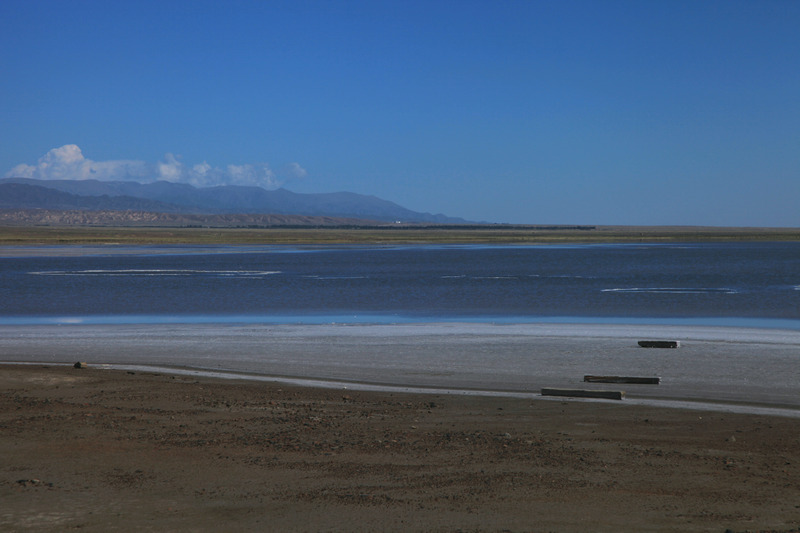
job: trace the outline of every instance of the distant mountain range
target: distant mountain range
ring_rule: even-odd
[[[69,211],[130,211],[184,215],[296,215],[306,217],[322,217],[385,222],[455,224],[466,223],[463,219],[437,214],[415,212],[392,202],[375,197],[347,192],[308,194],[295,193],[285,189],[267,190],[258,187],[228,186],[201,188],[164,181],[141,183],[129,181],[67,180],[40,180],[24,178],[0,178],[0,209],[35,209]]]

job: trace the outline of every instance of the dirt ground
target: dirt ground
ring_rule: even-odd
[[[276,384],[61,366],[0,366],[0,531],[719,531],[800,531],[800,419],[635,406],[619,402],[567,401],[364,392],[294,387]]]

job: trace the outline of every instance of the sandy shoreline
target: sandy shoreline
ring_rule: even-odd
[[[435,387],[415,387],[368,383],[356,381],[337,381],[285,376],[278,376],[222,371],[212,371],[170,366],[113,364],[93,364],[79,363],[98,370],[121,371],[132,373],[163,374],[176,377],[208,378],[223,381],[239,381],[272,384],[278,386],[286,385],[291,387],[331,389],[345,392],[354,391],[386,393],[450,396],[465,396],[566,402],[615,403],[621,400],[586,397],[575,395],[554,396],[537,392],[521,392],[478,389],[458,389]],[[632,399],[623,395],[624,404],[656,408],[660,408],[792,418],[800,419],[800,409],[759,404],[743,401],[738,403],[673,399]],[[0,362],[0,369],[11,366],[23,366],[73,367],[76,363],[64,363]],[[635,386],[628,384],[609,384],[585,383],[575,391],[590,389],[595,390],[618,390]]]
[[[62,531],[73,528],[90,531],[141,530],[454,531],[458,530],[565,531],[793,531],[800,525],[800,424],[796,419],[658,408],[616,403],[541,401],[511,398],[346,391],[187,376],[36,365],[0,367],[1,409],[0,530]]]

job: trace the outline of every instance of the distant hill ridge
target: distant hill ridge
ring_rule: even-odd
[[[0,179],[0,209],[32,209],[106,211],[130,210],[177,214],[252,214],[297,215],[308,217],[328,217],[389,222],[400,221],[406,223],[466,223],[464,219],[437,214],[415,212],[392,202],[375,197],[346,192],[309,194],[295,193],[282,188],[270,191],[258,187],[228,186],[197,188],[190,185],[161,181],[142,183],[126,181],[72,180],[40,180],[25,178]]]

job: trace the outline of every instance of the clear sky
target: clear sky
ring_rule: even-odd
[[[0,176],[120,179],[168,179],[206,185],[228,182],[286,188],[296,192],[348,191],[377,196],[413,209],[480,221],[545,224],[800,226],[800,0],[477,1],[289,1],[3,0],[0,4]]]

